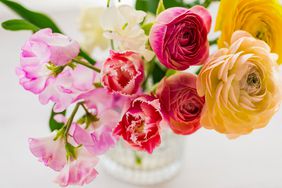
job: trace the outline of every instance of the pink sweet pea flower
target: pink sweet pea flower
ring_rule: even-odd
[[[123,115],[122,119],[117,126],[114,131],[115,134],[123,137],[123,139],[135,148],[146,151],[151,154],[155,148],[161,143],[160,132],[160,123],[162,119],[162,115],[160,111],[160,104],[158,99],[152,96],[146,95],[142,95],[132,100],[131,104],[127,112]]]
[[[144,63],[141,57],[141,55],[131,51],[127,51],[123,53],[111,51],[110,56],[105,62],[103,66],[102,73],[102,82],[104,86],[108,88],[112,92],[116,92],[123,95],[131,95],[135,94],[138,90],[144,78]]]
[[[203,64],[208,57],[209,53],[209,45],[207,37],[211,24],[211,16],[209,12],[203,7],[199,6],[195,6],[190,9],[180,7],[170,8],[162,12],[157,18],[156,22],[151,29],[149,38],[151,46],[157,57],[162,64],[168,68],[178,70],[184,70],[188,68],[192,65],[198,65]]]
[[[48,47],[45,43],[39,42],[29,41],[23,46],[20,59],[20,67],[17,68],[16,71],[20,81],[20,83],[25,89],[37,94],[41,93],[45,88],[47,84],[48,79],[52,73],[48,68],[50,56],[51,55],[50,51]]]
[[[73,137],[76,143],[78,144],[82,144],[86,149],[88,151],[96,155],[100,155],[103,154],[115,145],[117,140],[113,135],[113,129],[107,126],[103,127],[98,131],[89,132],[78,125],[76,125],[74,129],[74,133]]]
[[[81,65],[77,65],[74,69],[67,67],[56,77],[50,77],[47,83],[47,86],[43,92],[39,95],[39,99],[42,104],[46,104],[50,101],[55,102],[54,111],[58,112],[62,111],[75,101],[76,101],[78,96],[82,94],[90,91],[94,88],[93,83],[94,82],[96,73],[86,67]]]
[[[50,59],[51,63],[58,66],[62,66],[66,64],[78,55],[80,48],[79,43],[67,36],[57,33],[52,33],[52,29],[46,28],[48,29],[43,29],[35,33],[30,39],[30,41],[45,43],[48,47],[50,51]]]
[[[30,138],[29,141],[29,146],[30,150],[35,157],[36,157],[47,166],[51,168],[56,171],[60,171],[65,165],[67,161],[66,158],[66,152],[64,142],[62,139],[57,139],[59,140],[54,141],[54,135],[48,137],[39,139]]]
[[[81,143],[86,149],[86,150],[96,155],[100,155],[103,154],[111,148],[116,144],[117,138],[113,133],[113,129],[117,124],[119,120],[120,114],[113,110],[107,110],[102,112],[100,116],[98,116],[99,120],[95,124],[96,129],[91,128],[85,129],[80,126],[81,125],[76,125],[73,129],[73,138],[76,143],[80,145]]]
[[[109,93],[106,89],[102,88],[96,88],[98,89],[94,89],[86,93],[84,93],[77,97],[77,100],[82,100],[87,108],[93,115],[97,115],[99,112],[97,111],[102,111],[106,109],[112,108],[113,102],[114,104],[114,99],[113,95]]]
[[[86,149],[88,151],[94,154],[99,155],[104,153],[116,144],[117,138],[113,133],[113,129],[115,128],[118,123],[120,119],[120,115],[123,107],[127,105],[127,98],[122,96],[117,96],[117,94],[110,94],[107,90],[103,88],[99,88],[91,91],[87,93],[81,95],[78,99],[83,101],[86,107],[93,115],[97,116],[98,120],[91,124],[93,125],[84,130],[85,125],[77,125],[73,127],[73,131],[72,135],[74,140],[78,145],[82,144]]]
[[[88,184],[94,180],[98,174],[98,173],[95,168],[96,165],[98,161],[98,159],[95,155],[91,154],[83,149],[84,148],[80,148],[77,153],[78,157],[76,160],[70,160],[61,171],[57,178],[56,177],[55,182],[59,184],[60,186],[65,187],[71,185],[78,185],[82,186],[86,184]]]
[[[129,97],[128,97],[113,93],[110,93],[107,89],[103,88],[97,88],[85,93],[82,94],[77,97],[77,101],[83,101],[85,105],[88,109],[93,115],[96,115],[103,111],[110,109],[114,109],[116,111],[120,113],[121,112],[126,108],[128,107],[129,103]]]
[[[161,108],[165,118],[171,128],[176,134],[180,134],[185,135],[192,134],[200,128],[200,122],[201,114],[205,101],[204,97],[200,97],[197,92],[196,87],[196,81],[197,77],[190,73],[178,73],[166,78],[164,78],[159,85],[156,93],[159,99],[161,104]]]
[[[89,91],[93,89],[93,82],[95,78],[95,73],[91,70],[81,65],[77,65],[73,69],[68,66],[64,67],[58,67],[65,65],[78,55],[79,51],[79,44],[68,37],[61,34],[52,33],[51,29],[42,29],[31,36],[31,37],[25,44],[22,49],[20,60],[20,65],[16,70],[21,85],[27,90],[39,95],[39,99],[42,104],[46,104],[50,101],[55,102],[55,111],[62,111],[67,107],[81,94]],[[57,69],[61,71],[56,72]]]

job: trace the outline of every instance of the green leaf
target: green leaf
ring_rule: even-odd
[[[36,26],[25,20],[19,19],[11,19],[13,20],[8,20],[2,23],[2,27],[7,30],[16,31],[25,30],[29,30],[33,32],[35,32],[39,30],[40,29]]]
[[[156,14],[156,11],[158,7],[159,1],[160,0],[136,0],[136,6],[135,6],[137,10],[142,10],[146,12],[148,12],[148,11],[154,14]],[[164,7],[168,8],[175,7],[183,7],[190,8],[198,4],[200,4],[200,2],[201,1],[197,0],[191,3],[186,3],[182,0],[163,0],[163,3]]]
[[[166,72],[165,76],[168,77],[169,77],[177,73],[177,71],[172,69],[168,69]]]
[[[202,67],[201,65],[195,73],[197,75],[199,75],[202,69]]]
[[[150,33],[150,31],[154,23],[152,21],[151,23],[147,23],[142,25],[141,27],[144,31],[146,35],[149,35]]]
[[[49,119],[49,126],[51,131],[53,132],[55,130],[60,130],[64,125],[64,123],[60,123],[55,120],[54,117],[54,116],[59,114],[64,115],[66,114],[66,110],[62,112],[57,113],[53,111],[53,108]]]
[[[53,22],[51,18],[50,18],[46,15],[41,13],[29,10],[20,4],[16,2],[7,0],[0,0],[0,2],[4,4],[15,12],[24,19],[28,21],[32,24],[40,28],[51,28],[53,32],[60,33],[62,33],[58,26]]]
[[[156,12],[156,11],[158,4],[159,0],[136,0],[135,8],[138,10],[142,10],[146,12],[148,12],[148,11],[152,13],[153,14],[157,13]]]
[[[157,83],[162,80],[162,79],[166,74],[166,68],[164,68],[158,63],[157,62],[153,70],[152,74],[153,80],[153,84]]]
[[[164,5],[163,0],[159,0],[158,6],[156,11],[156,15],[158,15],[165,10],[165,6]]]

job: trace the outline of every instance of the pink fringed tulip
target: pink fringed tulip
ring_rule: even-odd
[[[208,57],[209,53],[209,44],[207,38],[208,33],[210,29],[211,23],[211,16],[207,10],[203,7],[199,6],[195,6],[190,9],[180,7],[174,8],[170,8],[162,12],[157,18],[156,22],[153,26],[151,30],[149,38],[151,46],[156,55],[160,62],[168,68],[178,70],[184,70],[188,68],[192,65],[198,65],[203,64]]]
[[[124,140],[137,149],[146,151],[151,154],[155,148],[161,143],[160,132],[160,123],[162,119],[162,115],[160,111],[160,104],[158,99],[152,96],[147,95],[143,95],[136,98],[132,101],[130,106],[126,113],[123,115],[122,119],[117,126],[114,131],[115,134],[123,137]]]
[[[95,168],[96,165],[98,161],[97,157],[94,155],[89,153],[83,149],[79,149],[77,153],[79,157],[78,158],[78,159],[72,161],[68,161],[68,162],[62,170],[59,175],[56,179],[55,182],[59,184],[60,186],[65,187],[71,185],[78,185],[82,186],[91,182],[95,179],[98,174],[98,173]]]
[[[187,135],[195,132],[200,128],[200,124],[201,112],[205,102],[204,97],[200,97],[197,93],[196,86],[196,81],[197,77],[190,73],[180,73],[173,75],[168,78],[164,78],[158,87],[157,91],[157,95],[159,99],[161,104],[161,108],[165,118],[173,131],[177,134]]]
[[[136,93],[140,87],[144,77],[144,63],[140,55],[134,52],[128,51],[122,53],[111,51],[110,56],[104,64],[102,72],[102,79],[103,85],[107,87],[109,91],[116,92],[123,95],[132,95]]]
[[[62,139],[57,139],[59,140],[54,141],[54,136],[38,139],[29,138],[29,146],[30,150],[35,157],[36,157],[47,166],[51,168],[56,171],[60,171],[65,165],[67,161],[66,158],[66,152],[64,142]]]

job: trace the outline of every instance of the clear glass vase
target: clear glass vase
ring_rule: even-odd
[[[138,185],[152,185],[161,183],[170,179],[179,172],[183,160],[185,140],[183,136],[176,135],[169,129],[167,128],[162,131],[162,143],[158,148],[154,150],[153,154],[149,154],[145,152],[137,151],[133,149],[121,139],[117,144],[116,147],[111,150],[103,157],[101,161],[104,168],[109,174],[118,179],[126,182]]]

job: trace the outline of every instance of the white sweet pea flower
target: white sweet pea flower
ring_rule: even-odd
[[[82,33],[84,37],[84,41],[82,42],[82,46],[86,51],[91,52],[96,48],[98,47],[102,50],[106,50],[110,45],[110,43],[108,39],[104,37],[103,32],[104,34],[104,31],[100,23],[100,18],[103,14],[105,10],[105,8],[101,7],[93,7],[91,8],[87,8],[82,11],[80,19],[80,30]]]
[[[151,50],[146,49],[146,45],[148,38],[145,34],[143,29],[139,25],[144,19],[146,15],[146,12],[136,10],[132,7],[128,5],[123,5],[116,7],[111,7],[105,10],[103,15],[101,17],[101,24],[104,31],[104,36],[109,39],[112,39],[115,43],[115,47],[122,51],[126,50],[130,50],[141,54],[147,61],[151,60],[154,54]]]

